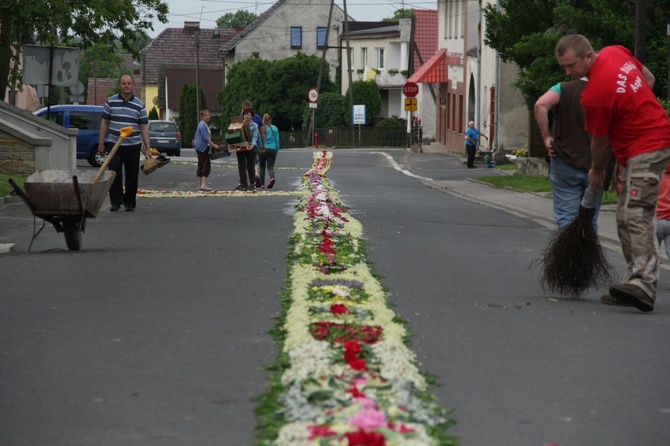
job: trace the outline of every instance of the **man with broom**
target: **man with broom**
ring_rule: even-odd
[[[584,117],[580,101],[581,94],[586,85],[586,79],[580,79],[567,82],[561,82],[553,86],[535,102],[534,113],[550,162],[550,179],[552,187],[552,197],[554,218],[559,228],[564,227],[577,217],[585,190],[590,187],[588,172],[591,166],[590,138],[584,129]],[[601,198],[598,196],[593,219],[594,228],[596,228]],[[552,132],[549,127],[549,111],[553,111]]]
[[[587,39],[581,35],[567,35],[560,39],[555,50],[557,60],[567,75],[577,79],[583,77],[590,78],[580,100],[584,111],[586,131],[591,134],[592,163],[588,178],[595,194],[605,182],[606,168],[611,149],[624,170],[616,217],[618,232],[627,266],[622,282],[609,287],[611,297],[645,312],[653,311],[656,298],[659,269],[659,256],[655,236],[656,207],[660,180],[670,160],[670,120],[651,89],[655,80],[653,74],[624,47],[617,45],[605,47],[596,53]]]

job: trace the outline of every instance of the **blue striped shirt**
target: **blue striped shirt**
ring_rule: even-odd
[[[134,128],[133,133],[122,141],[121,146],[129,146],[142,144],[140,129],[140,124],[148,124],[148,116],[144,105],[141,100],[133,95],[128,101],[124,100],[120,93],[109,97],[103,108],[102,118],[109,121],[109,126],[105,141],[115,144],[119,137],[121,128],[131,126]]]

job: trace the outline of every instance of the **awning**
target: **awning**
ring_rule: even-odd
[[[409,77],[408,82],[423,83],[447,83],[448,79],[446,59],[447,53],[447,49],[441,49],[426,62],[413,74]]]

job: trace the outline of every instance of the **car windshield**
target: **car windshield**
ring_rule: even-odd
[[[149,130],[155,132],[175,132],[177,131],[176,124],[172,122],[154,122],[149,124]]]

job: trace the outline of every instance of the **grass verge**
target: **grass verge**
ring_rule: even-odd
[[[507,188],[521,192],[540,193],[551,193],[551,183],[546,176],[534,176],[515,173],[511,175],[489,176],[479,177],[478,180],[485,182],[497,188]],[[616,204],[618,200],[617,194],[609,191],[603,195],[602,204]]]
[[[27,176],[4,174],[0,173],[0,198],[8,196],[13,190],[12,186],[10,185],[8,181],[10,178],[21,188],[23,188],[24,181]]]

